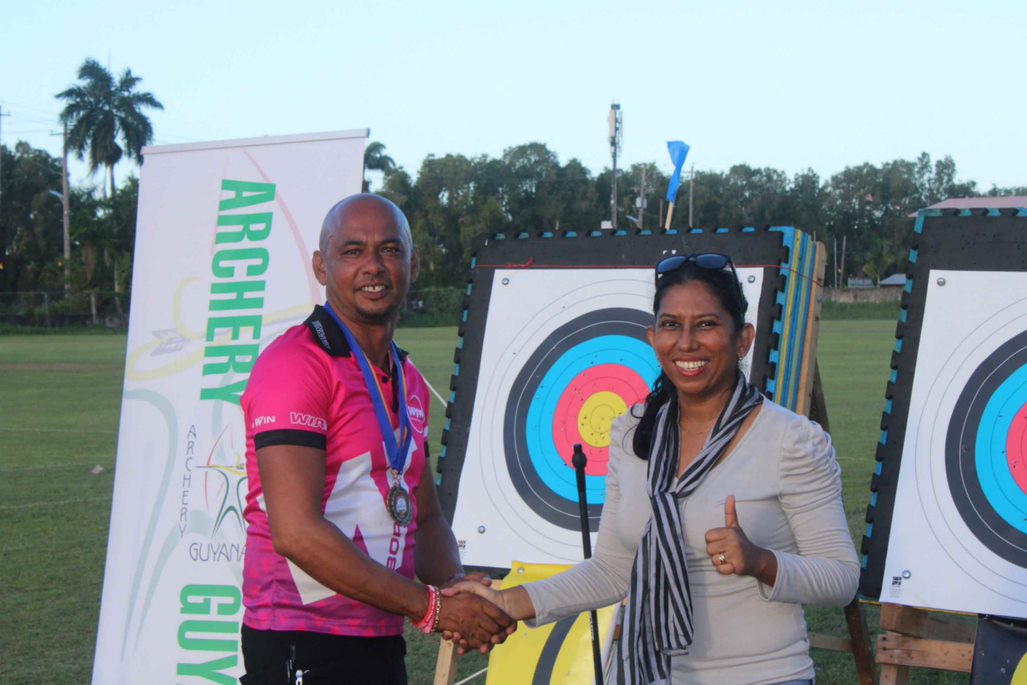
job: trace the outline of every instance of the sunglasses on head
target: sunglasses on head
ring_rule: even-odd
[[[687,264],[692,263],[697,267],[704,270],[721,271],[729,266],[736,283],[738,279],[734,263],[730,256],[719,253],[694,253],[687,255],[675,255],[667,257],[658,262],[655,269],[655,275],[656,285],[660,283],[661,278],[682,268]]]

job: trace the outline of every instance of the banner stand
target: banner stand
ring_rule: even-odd
[[[97,685],[139,683],[192,685],[235,682],[243,669],[239,636],[244,610],[241,590],[246,537],[244,513],[247,502],[246,431],[240,400],[259,352],[290,327],[300,323],[325,296],[310,267],[310,255],[317,246],[322,218],[339,199],[359,191],[367,129],[147,147],[140,177],[132,291],[111,514],[92,678]]]

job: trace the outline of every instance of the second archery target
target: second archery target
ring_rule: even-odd
[[[1027,272],[931,270],[926,280],[926,299],[902,449],[903,453],[885,562],[882,601],[932,608],[1021,617],[1027,616],[1027,373]]]

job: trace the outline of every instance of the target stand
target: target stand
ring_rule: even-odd
[[[573,564],[583,559],[575,475],[570,463],[573,444],[582,444],[588,457],[586,484],[590,530],[595,536],[603,504],[611,422],[645,397],[660,370],[645,334],[653,319],[653,267],[663,256],[717,251],[732,256],[749,305],[747,319],[756,329],[755,341],[745,363],[750,381],[777,403],[826,423],[826,413],[815,365],[819,303],[826,253],[808,234],[788,226],[737,229],[542,233],[493,235],[478,242],[468,281],[436,481],[443,510],[453,526],[465,567],[504,576],[514,559],[537,564]],[[846,612],[852,640],[811,635],[813,646],[854,651],[863,684],[873,677],[864,620],[855,603]],[[435,683],[452,683],[452,644],[442,643]]]
[[[877,651],[883,682],[904,683],[910,665],[970,672],[973,637],[966,639],[965,628],[944,628],[957,633],[928,646],[920,629],[902,634],[898,628],[942,622],[921,609],[1027,619],[1027,211],[994,210],[922,211],[918,217],[899,318],[868,509],[860,593],[883,602],[881,635]],[[958,660],[938,659],[941,653],[957,654]]]

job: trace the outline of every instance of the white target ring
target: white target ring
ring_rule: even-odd
[[[997,429],[1014,438],[1019,429],[1012,421],[1027,403],[1027,383],[1021,382],[1027,367],[1027,301],[1027,274],[1003,272],[931,271],[922,326],[885,567],[882,600],[940,609],[1027,617],[1027,497],[1015,472],[1015,459],[1007,461],[1006,444],[995,435]]]

